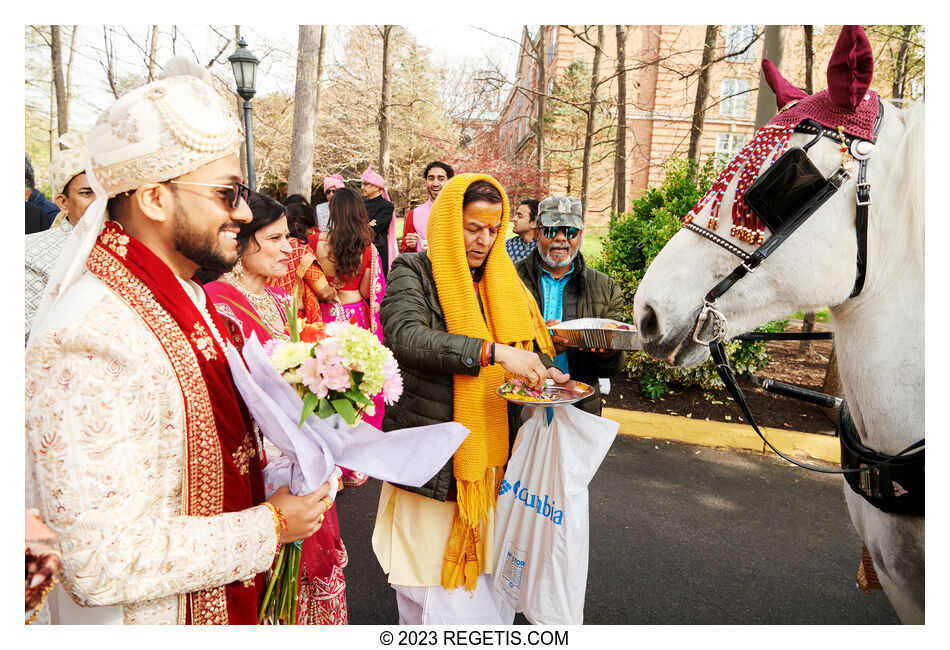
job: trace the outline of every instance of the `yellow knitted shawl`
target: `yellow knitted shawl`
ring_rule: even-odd
[[[509,218],[509,205],[504,190],[493,177],[482,174],[458,174],[444,186],[432,208],[427,226],[428,250],[439,299],[449,332],[532,350],[535,341],[543,352],[553,356],[553,344],[537,304],[518,276],[505,248],[504,236]],[[499,364],[481,368],[478,376],[454,375],[454,418],[471,432],[454,454],[453,463],[458,495],[456,515],[443,563],[442,585],[450,590],[463,585],[472,591],[485,564],[479,552],[482,518],[494,507],[502,476],[502,469],[508,458],[508,426],[506,402],[496,394],[496,389],[509,378]],[[483,179],[496,186],[502,195],[503,211],[498,235],[487,259],[484,273],[478,285],[484,309],[484,318],[473,286],[463,240],[463,196],[470,183]]]

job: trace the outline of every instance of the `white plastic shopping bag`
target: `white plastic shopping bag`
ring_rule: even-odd
[[[585,412],[573,406],[527,407],[524,412],[531,415],[519,430],[498,496],[495,530],[493,585],[505,598],[533,624],[582,624],[588,566],[589,528],[588,486],[612,443],[619,428],[618,423]]]

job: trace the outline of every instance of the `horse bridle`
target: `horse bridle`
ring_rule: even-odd
[[[755,431],[767,446],[783,459],[797,466],[813,471],[832,474],[846,474],[869,471],[890,463],[910,452],[923,446],[924,440],[920,440],[891,456],[886,456],[876,462],[859,467],[834,470],[813,467],[794,460],[776,449],[765,437],[756,424],[731,366],[723,343],[726,330],[726,318],[716,307],[717,300],[740,279],[751,273],[780,246],[822,205],[838,191],[851,174],[843,162],[810,200],[793,214],[760,246],[753,253],[748,253],[715,233],[690,221],[685,222],[683,226],[720,246],[742,260],[741,264],[709,291],[703,299],[703,307],[698,315],[692,336],[695,343],[709,347],[718,374]],[[814,138],[801,148],[806,151],[824,136],[846,144],[851,155],[858,162],[856,196],[856,231],[857,247],[856,276],[850,298],[859,295],[864,285],[867,262],[867,240],[868,208],[871,204],[870,184],[867,180],[867,164],[877,139],[884,113],[883,104],[878,96],[878,110],[873,126],[873,139],[869,141],[826,128],[812,120],[805,120],[794,128],[795,132],[813,134]],[[708,322],[712,328],[712,338],[704,340],[700,337]],[[768,336],[757,336],[759,340],[772,338]]]

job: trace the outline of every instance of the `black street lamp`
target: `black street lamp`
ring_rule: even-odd
[[[254,165],[254,154],[252,128],[252,109],[250,100],[255,95],[256,74],[259,61],[247,48],[247,44],[242,36],[238,43],[238,48],[228,59],[231,63],[237,87],[237,92],[244,100],[244,109],[248,178],[248,184],[251,189],[256,191],[256,179]]]

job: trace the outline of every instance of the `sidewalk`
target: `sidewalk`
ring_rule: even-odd
[[[604,407],[602,416],[620,423],[619,434],[648,438],[670,440],[697,445],[773,453],[747,423],[727,423]],[[766,427],[759,427],[771,443],[785,454],[795,458],[809,458],[839,464],[840,460],[839,438],[828,435],[806,433]]]

